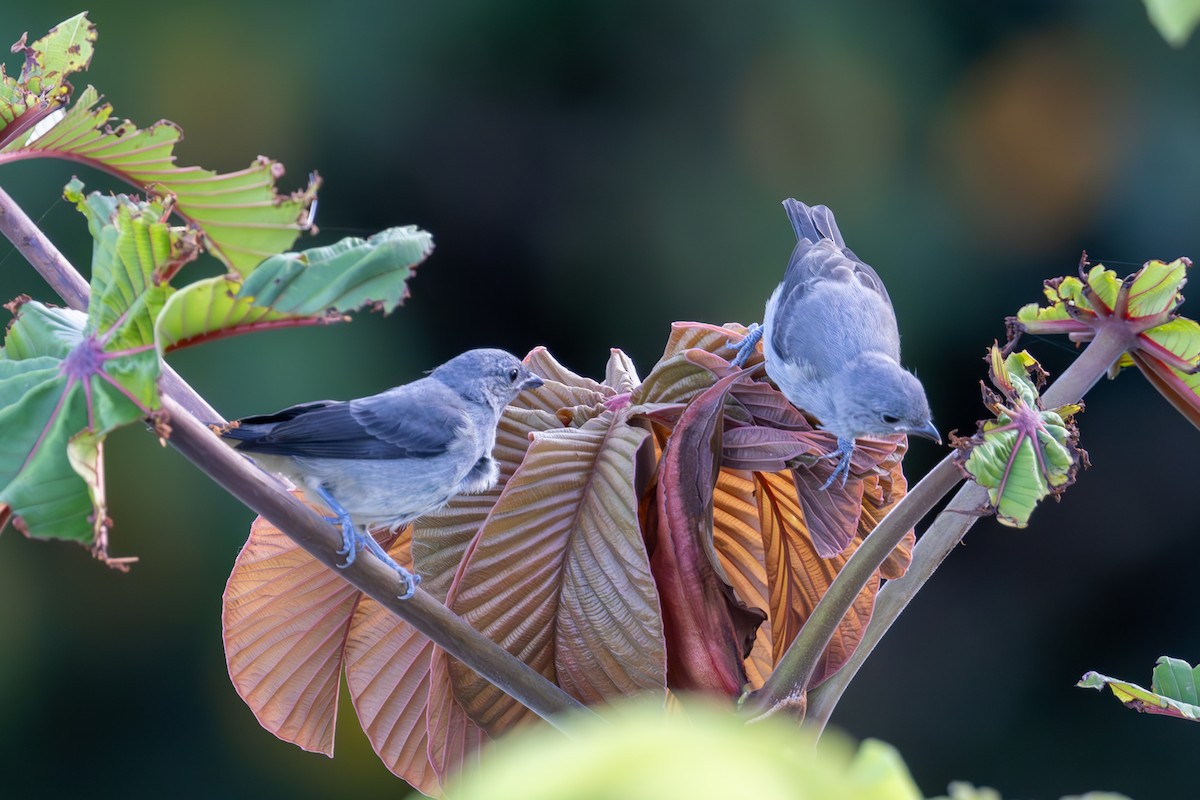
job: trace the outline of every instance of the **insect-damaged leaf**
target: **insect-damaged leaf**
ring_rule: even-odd
[[[1106,685],[1118,699],[1128,707],[1140,712],[1165,715],[1193,721],[1200,721],[1200,695],[1197,688],[1200,683],[1200,665],[1194,668],[1183,660],[1164,656],[1159,658],[1153,672],[1152,687],[1149,691],[1140,686],[1093,672],[1086,673],[1077,684],[1078,687],[1102,690]]]
[[[71,90],[67,76],[86,67],[92,57],[96,35],[95,28],[84,12],[57,25],[43,37],[30,45],[25,45],[25,36],[11,49],[24,55],[21,70],[16,78],[6,76],[4,66],[0,63],[0,149],[18,137],[26,137],[42,122],[53,123],[51,116],[66,102]]]
[[[236,272],[246,275],[263,259],[286,250],[306,227],[319,182],[314,173],[305,189],[286,197],[276,193],[276,182],[283,174],[282,164],[260,156],[245,170],[223,174],[195,167],[177,168],[173,148],[183,136],[180,128],[165,120],[141,130],[128,121],[110,126],[111,105],[99,102],[99,93],[89,85],[65,112],[73,89],[65,76],[89,67],[96,35],[94,26],[82,14],[62,23],[30,46],[19,43],[15,50],[24,53],[25,63],[19,78],[0,77],[0,164],[37,157],[53,157],[88,164],[171,201],[171,209],[200,231],[207,250]]]
[[[1086,463],[1086,455],[1077,446],[1077,433],[1071,418],[1081,407],[1073,405],[1049,411],[1042,409],[1037,387],[1044,373],[1036,362],[1025,350],[1003,358],[999,347],[993,346],[989,352],[992,383],[1002,392],[1002,398],[984,388],[986,403],[997,419],[981,422],[977,433],[968,439],[960,438],[955,441],[957,462],[969,476],[986,489],[999,521],[1013,527],[1024,527],[1037,504],[1050,493],[1060,493],[1072,482],[1081,463]]]
[[[227,275],[196,281],[173,293],[157,318],[155,336],[161,352],[214,339],[265,329],[334,323],[346,320],[344,314],[369,304],[390,312],[408,296],[407,281],[417,265],[429,255],[433,247],[430,235],[411,226],[385,230],[367,239],[349,237],[333,245],[278,255],[264,261],[243,283]]]
[[[87,218],[93,235],[92,297],[87,314],[22,300],[9,305],[16,318],[8,330],[0,363],[0,419],[6,432],[0,454],[0,503],[11,505],[18,526],[35,538],[68,538],[91,546],[98,557],[120,567],[125,561],[109,561],[106,550],[107,524],[100,453],[104,436],[114,429],[149,415],[158,407],[157,379],[160,366],[152,344],[153,319],[170,290],[157,280],[162,271],[195,255],[194,237],[161,221],[162,207],[121,196],[82,195],[82,185],[73,180],[65,192]],[[92,457],[72,462],[67,447],[86,431]]]
[[[630,425],[624,412],[606,411],[578,427],[536,432],[523,463],[511,479],[473,543],[449,597],[449,606],[480,631],[586,703],[665,688],[665,657],[657,595],[642,540],[634,478],[637,453],[647,435],[646,429]],[[473,720],[494,735],[505,730],[528,713],[522,706],[452,658],[448,664],[457,699]]]

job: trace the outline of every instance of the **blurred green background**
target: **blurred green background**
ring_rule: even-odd
[[[92,6],[100,37],[88,82],[138,125],[171,118],[186,130],[179,161],[232,171],[263,152],[286,163],[285,189],[297,188],[312,168],[324,176],[315,245],[413,222],[433,232],[438,249],[413,280],[408,304],[392,316],[363,315],[344,327],[265,333],[178,353],[171,363],[228,417],[269,411],[302,400],[359,396],[408,380],[469,346],[546,347],[573,370],[599,375],[611,346],[627,351],[645,372],[655,362],[673,320],[757,321],[795,240],[779,203],[787,196],[831,205],[851,246],[885,277],[898,312],[907,364],[923,378],[941,429],[974,430],[985,346],[1004,335],[1003,317],[1039,297],[1042,279],[1074,271],[1082,249],[1124,274],[1148,258],[1198,257],[1196,184],[1200,174],[1200,44],[1172,51],[1148,24],[1141,2],[761,2],[756,4],[483,2],[149,4],[111,1]],[[1200,660],[1192,608],[1200,547],[1192,505],[1198,434],[1134,373],[1095,388],[1080,422],[1093,465],[1061,501],[1040,508],[1026,532],[980,522],[873,655],[840,705],[834,722],[855,736],[878,736],[898,746],[927,795],[957,778],[999,787],[1007,797],[1048,797],[1088,789],[1120,790],[1136,798],[1179,797],[1191,779],[1195,730],[1175,720],[1136,716],[1108,698],[1071,687],[1088,668],[1146,683],[1158,654]],[[253,516],[142,429],[126,429],[108,447],[114,554],[141,557],[128,576],[107,570],[75,545],[32,542],[7,529],[0,541],[0,785],[5,796],[329,797],[403,795],[404,789],[376,760],[344,705],[336,761],[304,753],[262,731],[229,685],[220,644],[220,593]],[[73,173],[93,188],[120,188],[101,174],[64,162],[37,161],[0,168],[0,182],[83,269],[91,251],[84,220],[58,196]],[[57,0],[4,2],[0,37],[38,36],[82,7]],[[0,294],[55,298],[6,242],[0,245]],[[1054,373],[1072,358],[1064,340],[1027,342]],[[943,451],[916,441],[907,472],[922,475]]]

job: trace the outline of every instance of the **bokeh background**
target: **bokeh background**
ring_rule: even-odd
[[[267,333],[177,353],[171,363],[228,417],[268,411],[302,400],[361,396],[407,380],[470,346],[498,346],[521,352],[542,344],[576,372],[600,375],[610,347],[623,348],[645,372],[657,360],[672,320],[757,321],[795,240],[779,203],[788,196],[831,205],[851,246],[885,277],[898,311],[906,361],[923,378],[942,429],[974,430],[985,346],[1004,334],[1003,317],[1039,297],[1042,279],[1074,271],[1081,250],[1124,273],[1147,259],[1199,255],[1200,101],[1200,43],[1172,51],[1150,26],[1140,2],[771,2],[728,4],[533,1],[209,3],[94,3],[100,35],[91,71],[74,83],[94,83],[122,116],[144,125],[165,117],[185,128],[180,161],[231,171],[263,152],[287,164],[286,190],[315,168],[324,178],[315,245],[412,222],[433,232],[438,249],[411,282],[412,299],[392,316],[362,315],[345,327]],[[1027,798],[1109,788],[1140,798],[1187,796],[1197,731],[1176,720],[1139,716],[1072,684],[1089,668],[1144,683],[1160,653],[1200,661],[1192,600],[1200,548],[1194,510],[1196,434],[1135,372],[1095,388],[1080,422],[1093,465],[1061,501],[1039,509],[1025,532],[981,521],[916,600],[854,681],[833,721],[856,737],[876,736],[898,745],[927,795],[960,778]],[[109,449],[114,554],[141,557],[128,576],[107,570],[75,545],[29,541],[8,529],[0,541],[0,790],[5,796],[258,797],[401,796],[406,789],[380,766],[344,704],[336,760],[303,753],[260,729],[227,680],[220,641],[220,593],[253,515],[137,427],[118,432]],[[73,173],[95,188],[120,188],[97,172],[42,160],[0,168],[0,182],[83,269],[91,249],[83,220],[58,194]],[[0,38],[40,34],[82,8],[63,0],[4,2]],[[0,243],[0,294],[55,299],[21,258]],[[1029,340],[1029,347],[1055,373],[1073,357],[1066,341]],[[944,452],[917,440],[906,467],[921,476]]]

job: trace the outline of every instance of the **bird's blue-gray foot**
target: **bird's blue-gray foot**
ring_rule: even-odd
[[[730,363],[734,366],[741,367],[754,351],[763,334],[763,328],[757,323],[753,323],[748,327],[746,336],[739,341],[729,340],[728,346],[737,350],[735,357]]]
[[[819,489],[823,491],[832,485],[839,475],[841,476],[841,485],[845,487],[855,446],[855,439],[838,437],[838,448],[823,455],[824,459],[839,458],[838,462],[833,472]]]

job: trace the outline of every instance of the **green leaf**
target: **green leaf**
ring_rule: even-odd
[[[865,742],[858,750],[835,732],[825,732],[819,743],[782,714],[749,725],[727,709],[690,698],[679,713],[664,713],[656,702],[620,703],[589,719],[578,716],[563,720],[567,737],[547,726],[528,726],[485,750],[478,769],[463,772],[445,794],[458,800],[556,800],[564,798],[749,798],[756,800],[795,800],[799,798],[852,798],[856,800],[919,800],[922,796],[896,750],[880,742]]]
[[[385,230],[365,240],[351,236],[333,245],[274,256],[261,264],[244,283],[227,276],[198,280],[171,295],[156,322],[155,338],[161,353],[218,338],[272,328],[331,324],[349,319],[343,314],[369,304],[390,312],[408,296],[406,282],[419,262],[428,256],[433,247],[430,235],[411,226]]]
[[[1046,282],[1046,295],[1050,302],[1048,307],[1040,308],[1035,304],[1025,306],[1009,319],[1010,330],[1039,334],[1065,333],[1078,342],[1091,340],[1102,327],[1118,325],[1128,328],[1132,345],[1114,366],[1114,372],[1135,364],[1151,383],[1186,418],[1200,428],[1200,325],[1175,313],[1183,301],[1182,290],[1191,261],[1183,257],[1170,262],[1152,260],[1122,281],[1111,271],[1097,264],[1079,278],[1061,277]]]
[[[155,340],[161,353],[211,340],[259,330],[317,324],[333,324],[346,318],[335,313],[313,316],[285,314],[268,307],[257,306],[251,300],[237,297],[241,284],[234,280],[220,276],[193,282],[171,295],[156,320]]]
[[[1200,722],[1200,696],[1197,692],[1197,685],[1200,680],[1200,665],[1194,668],[1184,661],[1179,659],[1163,656],[1158,659],[1154,672],[1151,691],[1137,685],[1091,671],[1085,674],[1076,685],[1082,688],[1093,688],[1101,691],[1106,685],[1115,696],[1128,707],[1140,712],[1165,715]]]
[[[365,239],[348,237],[333,245],[274,256],[261,263],[245,280],[237,296],[284,314],[311,316],[324,314],[328,309],[346,313],[370,304],[387,313],[395,309],[408,295],[406,281],[415,267],[429,256],[433,249],[432,235],[413,226],[390,228]]]
[[[1049,494],[1062,492],[1072,481],[1085,455],[1076,445],[1077,431],[1070,419],[1080,406],[1067,406],[1052,410],[1042,410],[1038,388],[1045,372],[1025,350],[1003,358],[997,346],[990,349],[991,380],[1003,397],[984,391],[996,419],[982,422],[974,437],[956,440],[956,460],[969,476],[988,490],[989,500],[1001,523],[1015,527],[1024,527],[1037,504]]]
[[[16,318],[7,331],[0,367],[0,417],[7,435],[0,456],[0,503],[11,506],[15,524],[33,538],[64,538],[88,545],[99,558],[121,568],[126,561],[107,556],[107,522],[102,461],[104,436],[112,430],[153,414],[159,403],[157,383],[160,368],[152,337],[154,318],[172,289],[159,278],[174,266],[195,254],[196,238],[185,229],[169,227],[162,219],[162,206],[121,196],[82,195],[82,185],[73,180],[65,192],[87,218],[94,237],[91,301],[88,314],[25,300],[9,305]]]
[[[27,46],[24,35],[11,50],[24,54],[20,77],[13,79],[5,74],[4,67],[0,63],[0,150],[14,138],[25,137],[64,103],[71,90],[65,78],[70,74],[86,68],[91,59],[96,33],[85,12],[69,19],[51,29],[46,36]]]
[[[100,102],[98,91],[88,86],[65,113],[61,110],[73,91],[65,76],[89,66],[96,34],[94,27],[82,14],[64,22],[32,45],[24,46],[25,65],[18,80],[0,75],[0,164],[37,157],[61,158],[98,168],[162,198],[167,207],[200,231],[207,250],[231,269],[245,276],[263,259],[280,253],[292,245],[301,231],[311,227],[310,212],[320,180],[314,173],[305,189],[285,197],[278,194],[275,182],[285,174],[281,164],[261,156],[243,170],[222,174],[197,167],[176,167],[174,149],[183,133],[175,124],[163,120],[143,130],[127,121],[111,125],[112,105]]]
[[[1144,0],[1150,21],[1169,44],[1175,47],[1182,47],[1188,40],[1195,27],[1200,20],[1200,0]]]

